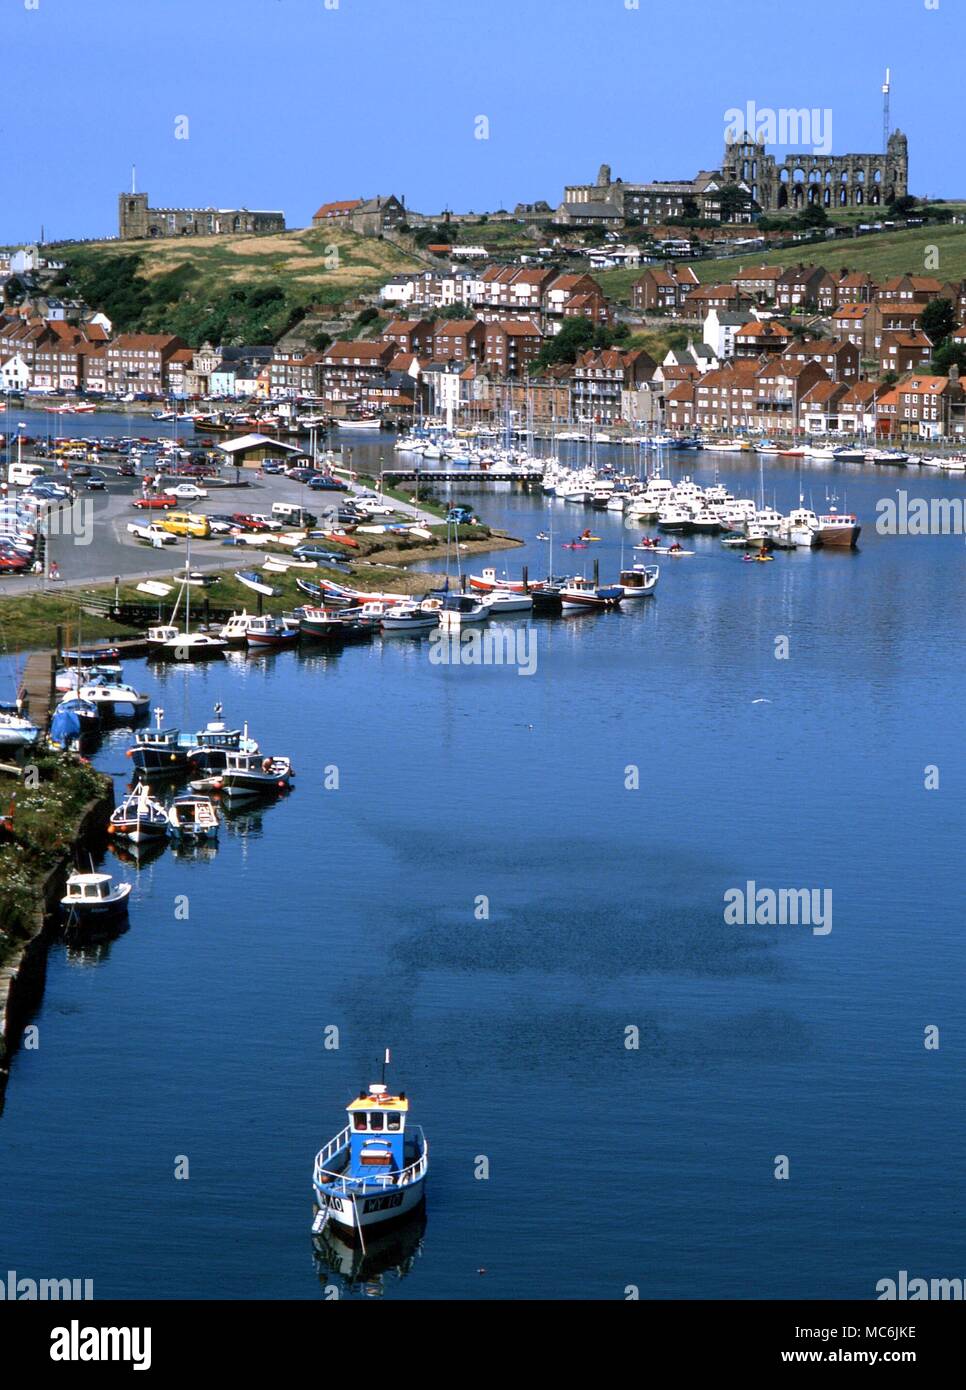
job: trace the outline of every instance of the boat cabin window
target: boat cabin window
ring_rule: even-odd
[[[397,1131],[401,1129],[402,1117],[399,1113],[389,1113],[385,1115],[386,1125],[386,1129],[390,1131]]]
[[[87,898],[100,898],[100,884],[88,884],[84,886],[84,893]]]

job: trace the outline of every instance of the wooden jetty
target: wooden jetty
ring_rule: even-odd
[[[31,719],[39,727],[46,729],[54,706],[57,702],[55,679],[56,665],[56,653],[49,651],[31,654],[27,659],[18,695]]]

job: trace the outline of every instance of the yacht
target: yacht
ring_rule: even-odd
[[[682,506],[672,503],[667,503],[660,508],[657,517],[657,525],[659,529],[672,533],[687,534],[692,530],[692,521],[691,514]]]

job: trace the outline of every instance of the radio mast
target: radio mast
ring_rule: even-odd
[[[882,86],[883,102],[883,153],[887,153],[889,137],[891,132],[890,127],[890,79],[891,69],[887,68],[884,82]]]

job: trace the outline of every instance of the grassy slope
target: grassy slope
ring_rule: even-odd
[[[138,277],[157,300],[158,309],[174,309],[188,293],[197,303],[216,302],[230,291],[279,286],[290,305],[334,304],[380,287],[393,273],[419,268],[419,263],[391,243],[375,238],[362,238],[344,229],[328,227],[323,229],[310,228],[268,236],[243,236],[153,241],[103,242],[62,248],[69,270],[102,271],[132,255],[139,260]]]
[[[728,281],[740,266],[763,264],[793,265],[803,262],[823,265],[833,270],[847,265],[850,270],[866,271],[874,277],[885,278],[906,272],[934,275],[938,278],[956,280],[966,276],[966,226],[935,225],[798,246],[779,251],[750,252],[740,257],[691,262],[702,283]],[[608,294],[623,302],[629,302],[631,286],[644,270],[616,269],[596,275]],[[927,247],[938,247],[938,268],[925,270]]]

